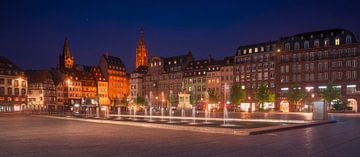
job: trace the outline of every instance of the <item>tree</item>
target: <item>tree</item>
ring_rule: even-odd
[[[231,87],[230,96],[230,100],[232,104],[239,104],[245,99],[246,95],[245,89],[244,91],[241,87],[241,85],[237,84],[238,85],[234,85]]]
[[[306,95],[305,91],[302,91],[299,86],[299,85],[296,84],[292,86],[287,95],[287,97],[288,101],[296,106],[299,105],[299,104],[303,99]]]
[[[128,98],[128,94],[124,94],[123,98],[121,100],[122,105],[125,107],[127,107],[129,103]]]
[[[198,100],[194,91],[191,91],[190,96],[190,104],[194,106],[197,102]]]
[[[170,108],[171,108],[174,103],[176,103],[175,97],[173,93],[170,93],[168,96],[168,101],[170,105],[169,104]]]
[[[339,99],[341,97],[341,93],[340,89],[335,87],[333,84],[334,83],[328,83],[326,89],[324,89],[324,90],[320,92],[320,95],[324,100],[327,106],[330,106],[331,102],[336,99]]]
[[[264,103],[267,102],[274,102],[276,98],[275,92],[274,94],[273,92],[269,90],[267,86],[263,84],[260,84],[260,85],[257,90],[254,94],[254,96],[253,96],[255,100],[259,102],[261,104],[260,108],[261,110],[264,106]]]
[[[220,99],[217,93],[216,93],[214,89],[209,88],[208,91],[209,99],[209,103],[211,103],[215,104],[219,102],[220,100]]]
[[[146,101],[144,97],[138,96],[137,96],[135,101],[136,103],[137,104],[141,106],[145,106],[146,105]]]
[[[334,110],[339,111],[346,111],[344,110],[348,109],[348,104],[351,102],[347,101],[336,100],[336,102],[335,100],[332,106]]]

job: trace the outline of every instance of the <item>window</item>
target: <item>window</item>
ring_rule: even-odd
[[[335,40],[335,44],[336,46],[340,45],[340,38],[338,36]]]
[[[288,51],[290,50],[290,43],[286,43],[285,46],[285,50]]]
[[[4,87],[0,87],[0,95],[5,95],[5,88]]]
[[[0,84],[5,84],[5,80],[4,79],[0,79]]]
[[[352,38],[351,35],[347,35],[346,38],[346,43],[348,44],[352,42]]]
[[[320,43],[319,45],[319,40],[317,38],[314,42],[314,47],[319,47]]]
[[[324,41],[324,45],[325,47],[329,46],[329,39],[326,38]]]
[[[347,85],[347,90],[346,88],[347,92],[347,93],[352,94],[350,93],[355,93],[356,91],[356,85]]]
[[[249,51],[249,54],[252,53],[252,49],[247,50]]]
[[[301,47],[300,46],[299,42],[296,42],[294,45],[294,49],[297,50]]]
[[[12,88],[9,87],[7,93],[8,91],[8,95],[12,95],[13,93],[12,92]]]
[[[304,48],[309,48],[309,41],[305,41],[304,44]]]
[[[258,48],[255,48],[254,51],[256,54],[258,52]]]
[[[18,96],[19,94],[19,88],[15,88],[15,95]]]

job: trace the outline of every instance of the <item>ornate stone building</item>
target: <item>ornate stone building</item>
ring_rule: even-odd
[[[57,111],[59,107],[58,106],[56,102],[56,88],[51,73],[47,70],[28,70],[27,69],[26,74],[28,77],[28,96],[27,94],[28,106],[29,106],[31,110],[40,110]]]
[[[20,111],[28,109],[26,105],[27,101],[26,97],[27,93],[27,86],[28,88],[27,77],[24,71],[16,65],[9,60],[4,57],[0,56],[0,112],[9,112]]]
[[[325,30],[302,33],[287,37],[281,39],[282,43],[282,48],[278,55],[279,61],[277,66],[278,80],[277,89],[279,109],[286,112],[287,108],[291,111],[307,111],[311,110],[311,102],[320,100],[319,93],[321,90],[325,89],[327,84],[331,82],[338,88],[341,90],[342,97],[341,99],[349,101],[349,104],[353,111],[359,111],[360,91],[359,73],[360,69],[359,63],[360,61],[360,55],[359,51],[360,45],[352,32],[344,29],[331,29]],[[302,90],[306,91],[307,95],[302,103],[297,106],[288,102],[286,97],[289,90],[294,84],[298,84]]]
[[[105,54],[101,56],[101,57],[99,66],[104,76],[108,81],[108,95],[111,102],[109,103],[112,105],[119,105],[121,100],[125,95],[129,95],[130,89],[130,85],[129,78],[126,72],[126,68],[120,58],[116,57],[106,54]]]
[[[281,45],[279,41],[272,41],[268,42],[256,44],[241,46],[236,51],[234,70],[235,69],[234,76],[235,74],[234,83],[243,85],[241,86],[245,89],[247,93],[250,97],[240,104],[240,107],[244,110],[251,110],[253,111],[260,106],[255,106],[253,99],[251,96],[261,84],[267,85],[273,92],[276,92],[276,77],[277,79],[276,71],[277,53],[280,52]],[[264,109],[275,109],[275,103],[269,103],[264,103]]]
[[[211,57],[207,58],[209,59],[196,60],[190,61],[187,65],[184,70],[184,77],[183,81],[184,87],[188,92],[194,94],[197,100],[197,101],[201,101],[205,100],[205,98],[207,91],[207,78],[208,66],[215,60]]]
[[[143,78],[145,73],[146,75],[148,68],[147,66],[139,66],[137,69],[130,74],[130,98],[133,100],[135,100],[138,96],[143,97],[145,97],[143,90]]]
[[[143,95],[149,97],[151,103],[155,105],[162,106],[171,104],[172,105],[177,104],[178,98],[178,93],[182,91],[183,87],[183,71],[185,67],[193,58],[192,53],[190,52],[186,54],[178,56],[170,57],[166,57],[154,56],[150,59],[148,68],[147,72],[143,77]],[[169,96],[172,92],[173,98],[175,102],[169,102]]]

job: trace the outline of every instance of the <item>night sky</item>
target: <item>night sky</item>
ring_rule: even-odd
[[[149,53],[164,56],[170,56],[183,54],[191,50],[197,59],[205,58],[210,54],[217,58],[234,55],[237,47],[241,45],[275,40],[282,36],[287,36],[302,32],[333,28],[343,28],[351,30],[358,35],[360,31],[360,1],[354,1],[338,0],[333,2],[329,0],[320,0],[300,1],[296,0],[282,1],[265,0],[261,1],[220,0],[216,1],[205,0],[191,1],[183,0],[179,1],[139,0],[122,1],[118,0],[110,1],[104,0],[100,1],[50,0],[39,1],[35,0],[0,0],[0,55],[11,60],[24,69],[47,69],[55,66],[58,62],[58,57],[62,51],[64,38],[68,36],[71,52],[75,58],[75,63],[80,64],[93,65],[98,64],[101,53],[107,52],[122,59],[130,71],[135,67],[135,49],[138,43],[139,29],[144,26],[145,34],[145,39]]]

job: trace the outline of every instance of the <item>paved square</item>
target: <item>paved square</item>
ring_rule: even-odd
[[[206,157],[219,156],[224,156],[228,157],[235,156],[345,156],[359,156],[360,152],[360,115],[332,115],[332,117],[340,121],[338,123],[306,128],[253,136],[239,136],[199,133],[187,131],[178,131],[127,126],[70,121],[44,118],[12,114],[0,114],[0,157],[25,156],[99,156],[103,157],[112,156],[151,156],[155,157],[164,156],[202,156]]]

